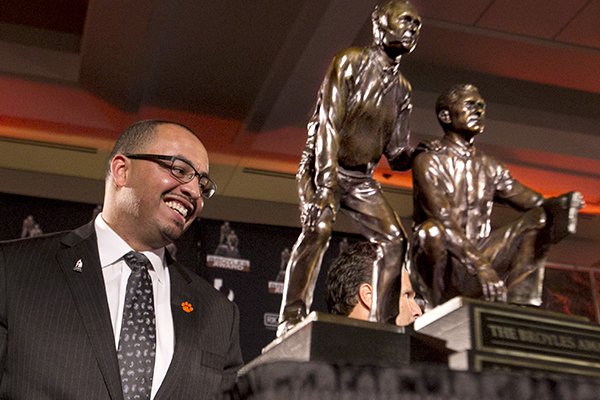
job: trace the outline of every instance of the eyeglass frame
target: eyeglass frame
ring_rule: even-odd
[[[201,196],[206,199],[210,198],[217,192],[217,186],[207,174],[198,172],[190,162],[178,156],[172,156],[155,154],[133,153],[123,153],[123,156],[132,159],[151,161],[156,163],[168,169],[172,176],[179,181],[183,183],[191,182],[196,177],[198,177],[198,183]],[[173,166],[176,161],[180,161],[188,165],[194,173],[191,178],[187,178],[184,176],[178,176],[173,170]],[[206,179],[207,184],[202,187],[201,182],[203,178]],[[166,164],[170,161],[170,165]]]

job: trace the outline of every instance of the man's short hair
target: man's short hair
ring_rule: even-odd
[[[136,122],[129,126],[125,130],[118,138],[112,150],[108,159],[106,174],[107,178],[110,174],[110,168],[111,162],[115,155],[119,154],[134,153],[138,152],[151,142],[156,132],[157,127],[164,124],[170,124],[179,126],[189,131],[193,134],[193,131],[185,125],[179,123],[166,120],[150,119]]]
[[[404,7],[407,9],[413,10],[416,14],[416,11],[409,0],[389,0],[380,2],[380,4],[376,5],[372,13],[371,18],[374,23],[378,22],[380,18],[381,18],[392,10],[397,7]]]
[[[327,291],[327,298],[326,300],[329,313],[346,316],[350,314],[358,302],[358,293],[360,285],[364,283],[371,283],[372,277],[373,263],[376,257],[376,245],[369,242],[361,241],[349,246],[346,250],[339,255],[329,268],[326,281]]]
[[[479,95],[478,88],[471,84],[458,84],[453,86],[449,89],[441,94],[438,98],[436,102],[436,114],[439,115],[440,111],[445,110],[449,110],[451,105],[457,101],[466,94],[475,94]]]

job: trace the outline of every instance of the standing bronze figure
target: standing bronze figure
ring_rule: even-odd
[[[356,222],[361,233],[369,240],[378,245],[378,256],[374,268],[373,279],[374,297],[370,320],[385,321],[396,316],[388,315],[385,305],[388,287],[400,273],[402,263],[405,257],[406,237],[398,217],[383,196],[380,185],[373,179],[373,172],[382,155],[385,155],[393,169],[404,170],[410,168],[411,154],[408,122],[411,109],[411,86],[398,69],[401,56],[410,53],[416,46],[422,19],[407,0],[393,0],[375,8],[372,17],[374,44],[370,47],[346,49],[335,56],[321,86],[314,113],[308,125],[308,137],[296,177],[300,201],[302,231],[293,249],[287,268],[279,323],[278,336],[303,319],[310,308],[322,257],[327,248],[336,214],[340,208]]]
[[[583,205],[583,199],[577,191],[549,199],[519,183],[501,163],[476,148],[474,144],[475,137],[484,131],[486,104],[475,85],[456,85],[438,98],[436,108],[438,119],[445,133],[443,139],[421,144],[413,165],[414,205],[414,230],[412,252],[413,265],[420,290],[432,307],[459,295],[496,301],[538,306],[541,302],[545,258],[550,245],[575,230],[577,212]],[[492,230],[490,220],[493,205],[496,200],[524,212],[517,220]]]

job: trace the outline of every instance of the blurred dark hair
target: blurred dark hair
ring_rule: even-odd
[[[326,281],[327,289],[327,306],[330,313],[334,314],[348,316],[358,301],[358,291],[361,284],[366,283],[371,283],[372,275],[373,263],[376,257],[376,245],[371,242],[358,242],[348,247],[344,252],[339,255],[329,268]]]

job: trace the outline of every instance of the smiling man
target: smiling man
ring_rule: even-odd
[[[475,147],[474,139],[485,131],[486,104],[475,85],[464,84],[454,86],[439,97],[436,104],[437,117],[444,131],[443,139],[421,144],[413,165],[414,227],[412,252],[413,264],[419,278],[418,290],[433,307],[458,295],[489,300],[534,306],[541,305],[544,262],[550,245],[565,236],[556,226],[571,225],[583,203],[581,196],[576,192],[549,199],[519,183],[501,163]],[[492,229],[490,221],[494,202],[501,202],[523,213],[514,222]]]
[[[210,398],[232,384],[242,362],[239,341],[239,316],[237,307],[208,283],[173,260],[165,247],[180,237],[190,226],[203,208],[203,201],[214,194],[216,187],[208,175],[209,164],[206,149],[193,132],[184,126],[173,122],[149,120],[132,124],[119,138],[111,154],[107,171],[103,211],[90,223],[74,231],[0,244],[0,397],[36,399],[177,399]]]

